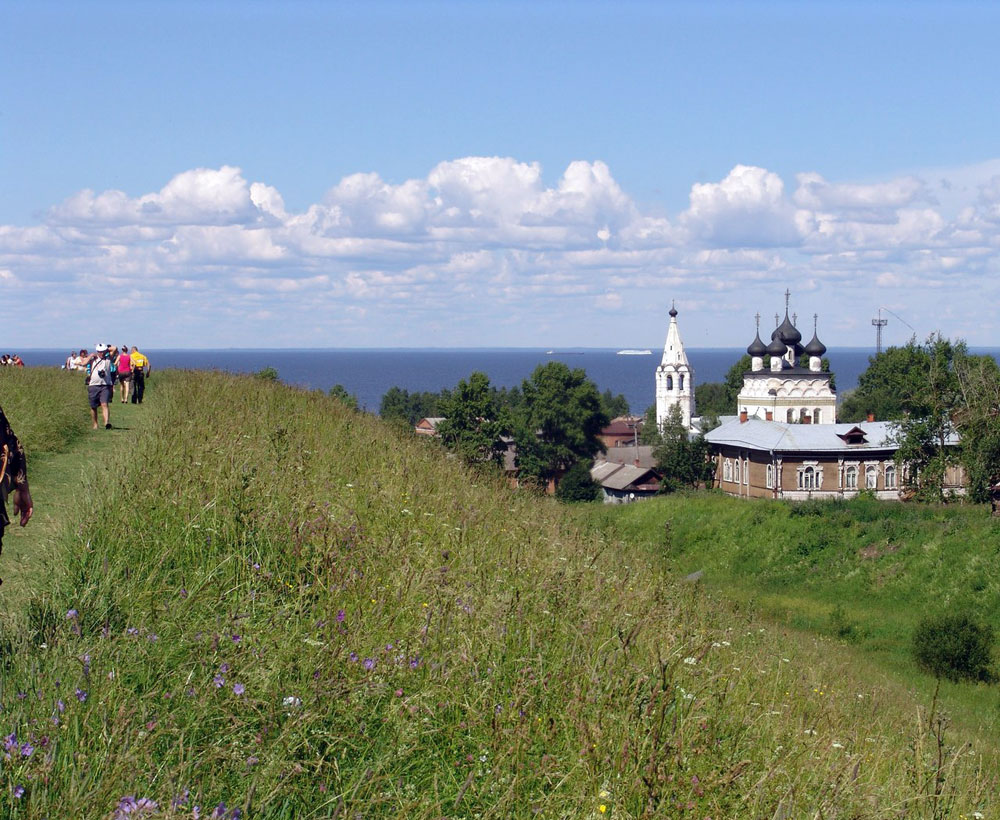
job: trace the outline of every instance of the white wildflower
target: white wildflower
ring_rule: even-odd
[[[301,701],[298,697],[292,696],[285,696],[282,701],[282,705],[285,707],[297,708],[301,706]]]
[[[695,665],[697,662],[697,658],[689,656],[684,658],[683,663],[687,665]]]

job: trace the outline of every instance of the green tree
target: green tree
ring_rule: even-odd
[[[355,410],[359,409],[358,401],[356,396],[349,393],[343,385],[338,383],[329,390],[329,396],[336,399],[350,409]]]
[[[731,395],[726,383],[721,382],[710,382],[695,385],[695,405],[698,415],[703,417],[710,416],[732,415],[736,413],[736,397]],[[742,377],[739,384],[742,389]]]
[[[600,394],[583,369],[570,370],[563,362],[552,361],[536,368],[531,377],[522,383],[523,408],[516,422],[517,464],[522,476],[535,479],[543,484],[557,479],[577,462],[588,460],[605,449],[597,436],[610,420],[601,407]]]
[[[600,395],[602,408],[605,414],[610,418],[614,418],[629,415],[630,410],[628,402],[623,394],[613,395],[610,389],[607,389]]]
[[[708,457],[708,446],[702,434],[692,438],[684,424],[680,408],[675,405],[670,411],[663,425],[659,442],[654,446],[653,453],[661,479],[661,492],[671,492],[683,487],[695,488],[712,478],[712,467]]]
[[[442,400],[447,397],[448,391],[444,390],[439,393],[416,391],[412,393],[405,389],[395,386],[387,391],[383,396],[380,403],[379,416],[385,420],[398,419],[406,421],[411,427],[422,418],[441,416],[438,407]]]
[[[919,667],[939,679],[945,678],[953,682],[972,681],[992,682],[997,679],[992,669],[992,653],[994,634],[991,627],[976,622],[968,615],[961,612],[923,619],[919,624],[914,634],[912,649],[914,658]]]
[[[961,438],[961,455],[966,471],[970,500],[982,503],[990,500],[990,488],[1000,481],[1000,368],[991,356],[966,355],[963,350],[955,359],[954,366],[961,397],[961,409],[954,415]]]
[[[264,381],[276,382],[279,378],[278,370],[274,367],[268,366],[253,374],[254,377]]]
[[[505,409],[497,407],[487,374],[478,371],[472,373],[467,381],[461,379],[453,391],[439,402],[438,409],[444,419],[437,428],[442,443],[469,464],[493,463],[502,467],[506,446],[501,437],[510,434],[509,415]]]
[[[639,442],[641,445],[654,446],[660,442],[660,435],[656,420],[656,409],[655,405],[651,405],[646,410],[643,417],[642,426],[639,435]]]
[[[592,478],[586,462],[581,461],[570,467],[560,481],[556,490],[556,496],[560,501],[569,502],[592,502],[601,497],[601,486]]]
[[[909,414],[923,415],[925,409],[922,392],[931,365],[929,351],[912,339],[903,347],[891,347],[876,356],[869,357],[869,365],[859,378],[857,388],[846,395],[838,411],[838,418],[845,422],[862,422],[870,412],[879,420],[898,420]]]
[[[933,334],[921,347],[918,355],[924,366],[909,373],[909,382],[899,384],[903,392],[904,416],[895,423],[895,437],[898,443],[896,462],[906,466],[906,486],[919,498],[926,500],[945,500],[944,487],[947,469],[958,462],[958,449],[947,444],[956,429],[953,417],[959,406],[961,395],[959,383],[953,366],[956,355],[962,357],[967,355],[964,342],[953,343],[938,334]]]

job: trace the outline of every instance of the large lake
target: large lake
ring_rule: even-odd
[[[587,348],[567,349],[481,349],[405,349],[145,350],[155,371],[162,368],[213,369],[235,372],[251,372],[274,366],[281,380],[289,384],[325,390],[338,383],[357,396],[362,407],[377,412],[382,395],[393,385],[412,391],[435,391],[451,387],[477,369],[486,373],[494,385],[508,387],[519,385],[538,365],[556,359],[574,368],[583,368],[602,392],[606,389],[625,395],[633,412],[641,413],[654,402],[654,372],[662,351],[653,349],[652,355],[618,355],[616,350]],[[691,349],[687,352],[697,383],[721,381],[729,367],[744,353],[742,349]],[[855,387],[873,352],[870,348],[831,348],[828,353],[840,395]],[[29,366],[63,364],[68,351],[43,350],[16,350]],[[971,349],[1000,359],[1000,348]]]

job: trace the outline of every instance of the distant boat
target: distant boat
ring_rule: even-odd
[[[617,355],[652,355],[652,351],[648,349],[641,350],[635,349],[625,349],[617,352]]]

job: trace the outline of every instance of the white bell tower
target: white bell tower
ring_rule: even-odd
[[[689,429],[695,408],[694,401],[693,371],[690,366],[680,336],[676,318],[678,313],[673,304],[669,312],[670,322],[661,362],[656,371],[656,422],[661,428],[674,405],[679,405],[684,426]]]

